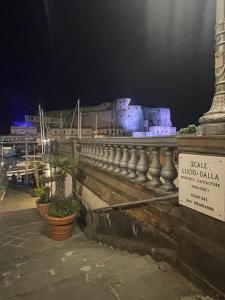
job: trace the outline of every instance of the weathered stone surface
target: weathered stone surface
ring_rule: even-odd
[[[186,269],[188,274],[192,269],[192,275],[196,274],[205,281],[216,286],[225,294],[225,281],[221,278],[225,278],[225,225],[223,222],[216,220],[187,208],[175,205],[171,202],[155,202],[148,205],[123,211],[112,211],[108,213],[98,213],[90,212],[87,217],[88,226],[93,232],[94,236],[104,235],[103,241],[108,236],[112,240],[116,241],[116,237],[120,239],[126,239],[132,242],[132,249],[141,249],[136,243],[142,243],[145,253],[151,253],[152,248],[173,250],[177,252],[176,264],[182,269]],[[154,194],[151,189],[144,188],[144,193],[138,193],[142,185],[132,185],[132,183],[123,179],[119,176],[104,172],[95,169],[82,166],[82,174],[79,178],[80,183],[97,195],[100,199],[108,204],[126,202],[141,199],[151,198]],[[224,142],[217,137],[218,146]],[[164,251],[163,256],[169,253]],[[117,240],[116,245],[120,244]]]
[[[204,297],[205,293],[198,289],[165,262],[156,262],[149,256],[141,256],[116,249],[90,240],[75,226],[72,238],[66,241],[56,242],[49,238],[47,234],[47,224],[35,213],[34,209],[26,209],[28,204],[35,206],[35,200],[21,192],[23,199],[20,204],[20,198],[11,199],[18,210],[12,211],[12,203],[6,199],[0,205],[0,235],[10,234],[16,237],[24,236],[30,238],[23,249],[17,248],[10,245],[6,247],[0,245],[0,299],[45,300],[77,299],[86,300],[92,299],[97,300],[124,300],[137,299],[147,300],[151,299],[158,300],[195,300],[199,299],[212,300]]]
[[[185,153],[206,154],[225,155],[225,137],[224,135],[216,136],[201,136],[189,135],[185,135],[183,136],[177,136],[176,139],[178,148],[180,152]]]

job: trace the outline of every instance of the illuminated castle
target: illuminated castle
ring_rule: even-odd
[[[146,136],[155,136],[176,135],[176,128],[172,126],[171,122],[170,109],[168,108],[153,108],[136,105],[130,105],[131,99],[129,98],[121,98],[111,102],[103,103],[97,106],[92,106],[82,107],[82,129],[84,133],[83,135],[96,136],[133,136],[137,137]],[[50,124],[52,136],[56,137],[63,134],[65,136],[71,125],[71,122],[73,118],[74,110],[58,110],[56,111],[50,111],[45,113],[45,116],[50,119],[61,119],[61,121],[56,124]],[[77,136],[77,116],[76,116],[72,125],[73,129],[69,132],[73,136]],[[28,117],[26,121],[31,121]]]

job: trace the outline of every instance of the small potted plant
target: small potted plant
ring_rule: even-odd
[[[37,209],[37,210],[40,216],[45,217],[45,216],[48,212],[48,209],[50,204],[49,195],[49,191],[50,193],[49,187],[36,187],[34,190],[35,197],[36,196],[40,198],[36,201]]]
[[[76,160],[75,160],[69,156],[61,156],[54,159],[53,165],[56,171],[55,177],[56,181],[56,191],[51,200],[51,204],[50,204],[46,218],[49,224],[49,228],[51,237],[56,240],[64,240],[71,237],[72,233],[73,225],[76,217],[79,210],[79,205],[72,194],[66,198],[65,195],[65,180],[67,175],[73,175],[75,168],[76,164]]]
[[[49,224],[49,229],[51,237],[55,240],[63,240],[67,239],[71,237],[73,228],[74,222],[78,214],[80,207],[72,195],[71,197],[61,200],[58,198],[53,199],[50,205],[48,211],[48,215],[47,213],[46,218]]]

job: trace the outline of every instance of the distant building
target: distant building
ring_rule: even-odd
[[[26,136],[33,137],[37,137],[37,127],[33,126],[26,125],[20,126],[22,125],[15,126],[17,125],[12,125],[14,126],[11,126],[10,130],[10,134],[13,135]]]
[[[32,125],[32,124],[24,122],[15,122],[15,125],[12,125],[10,128],[10,134],[6,135],[1,135],[0,138],[0,142],[9,143],[13,144],[14,143],[25,143],[26,141],[29,143],[37,143],[38,138],[37,127]]]
[[[130,98],[122,98],[109,102],[103,103],[97,106],[82,107],[82,136],[90,137],[97,136],[151,136],[176,135],[176,128],[172,126],[171,121],[170,108],[153,108],[130,104],[131,100]],[[73,118],[74,110],[70,109],[68,110],[61,110],[45,112],[45,119],[51,129],[51,135],[56,138],[62,136],[68,135],[69,129],[72,125],[70,132],[70,137],[77,137],[77,114],[74,120],[73,124],[71,124]],[[37,123],[40,119],[36,116],[25,116],[25,120],[30,122]]]

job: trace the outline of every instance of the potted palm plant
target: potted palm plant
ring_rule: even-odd
[[[50,192],[49,187],[36,187],[34,190],[34,195],[40,198],[36,201],[37,210],[40,216],[45,217],[46,213],[47,215],[49,204],[50,206],[49,194]]]
[[[68,174],[72,176],[74,172],[77,162],[76,160],[69,156],[61,156],[54,159],[53,166],[56,171],[55,177],[56,181],[56,191],[51,200],[46,218],[49,224],[49,228],[51,237],[56,240],[63,240],[71,237],[74,222],[79,210],[79,205],[72,193],[69,197],[65,197],[65,181]]]

